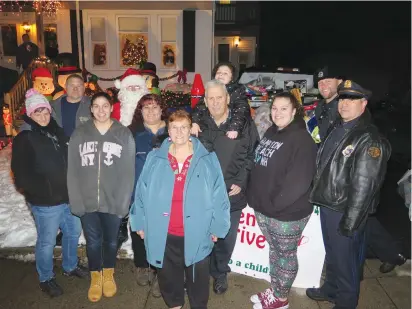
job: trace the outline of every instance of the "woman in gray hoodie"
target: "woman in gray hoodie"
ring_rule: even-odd
[[[112,101],[108,94],[101,92],[92,96],[91,105],[92,119],[76,129],[70,139],[68,161],[68,188],[71,210],[73,214],[80,217],[86,241],[86,245],[91,281],[88,297],[91,302],[98,302],[102,296],[111,297],[116,294],[117,288],[114,279],[114,270],[117,252],[117,240],[121,218],[127,215],[135,177],[135,142],[130,130],[115,120],[110,118],[112,108]]]

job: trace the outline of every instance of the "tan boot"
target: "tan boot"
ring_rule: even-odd
[[[103,295],[106,297],[112,297],[116,294],[117,290],[117,287],[114,278],[114,268],[104,268],[103,271]]]
[[[92,302],[97,302],[101,299],[102,295],[102,271],[91,271],[90,273],[91,277],[91,281],[90,286],[88,293],[88,299]]]

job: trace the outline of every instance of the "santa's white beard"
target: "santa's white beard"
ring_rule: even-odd
[[[133,117],[139,100],[144,94],[144,90],[143,92],[137,91],[128,91],[127,89],[123,88],[119,90],[118,96],[120,103],[120,122],[125,126],[129,126],[132,122]]]

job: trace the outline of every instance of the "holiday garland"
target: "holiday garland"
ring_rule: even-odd
[[[172,79],[178,77],[178,82],[186,83],[187,79],[186,78],[187,71],[185,69],[182,71],[180,70],[176,73],[170,76],[162,78],[159,78],[159,81],[164,81]],[[84,69],[84,71],[85,73],[93,76],[93,78],[102,81],[114,81],[121,78],[123,76],[122,75],[115,77],[111,78],[107,78],[96,76],[98,75],[93,74],[86,69]]]
[[[169,107],[173,108],[177,108],[181,107],[190,106],[191,101],[191,97],[190,93],[185,94],[181,92],[174,92],[162,90],[161,93],[161,97],[164,103],[165,102]]]

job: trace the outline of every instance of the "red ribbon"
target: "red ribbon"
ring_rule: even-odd
[[[184,68],[182,72],[180,69],[177,73],[178,77],[178,83],[183,83],[185,84],[187,80],[187,70],[185,69]]]

